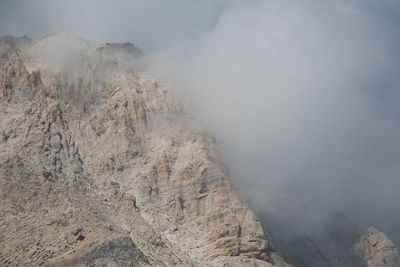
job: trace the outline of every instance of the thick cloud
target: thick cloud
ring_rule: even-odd
[[[122,42],[131,41],[147,51],[164,48],[182,39],[188,38],[197,32],[207,31],[215,22],[219,14],[225,7],[224,0],[205,0],[201,1],[191,0],[176,0],[164,1],[160,0],[132,1],[118,0],[114,1],[100,0],[75,0],[63,1],[41,0],[34,1],[26,0],[1,0],[0,5],[0,35],[10,34],[17,35],[28,35],[34,38],[39,38],[47,34],[63,32],[71,33],[94,42]]]
[[[61,3],[50,1],[2,1],[0,11],[0,34],[30,35],[36,38],[48,33],[67,31],[93,41],[132,41],[148,52],[151,70],[191,96],[195,110],[207,126],[215,133],[226,158],[232,179],[259,214],[269,213],[304,224],[318,220],[331,212],[342,211],[363,227],[374,225],[384,231],[399,244],[400,202],[400,107],[400,6],[397,0],[373,1],[314,1],[310,0],[292,1],[194,1],[67,1]]]
[[[315,1],[260,1],[247,4],[236,3],[223,13],[215,27],[194,42],[154,55],[154,64],[166,79],[172,80],[177,87],[186,88],[191,93],[198,113],[216,134],[225,154],[234,182],[244,193],[260,214],[268,213],[307,225],[312,221],[318,221],[331,212],[343,211],[361,226],[375,225],[399,241],[397,227],[400,221],[400,193],[400,168],[399,89],[400,81],[399,26],[395,12],[388,12],[390,3],[383,3],[379,8],[373,3],[350,1],[321,2]]]

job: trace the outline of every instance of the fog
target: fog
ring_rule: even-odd
[[[363,228],[372,225],[383,231],[399,246],[400,202],[400,92],[400,3],[396,1],[314,1],[310,0],[284,1],[160,1],[147,1],[70,1],[61,3],[53,1],[2,1],[0,8],[0,34],[27,35],[38,38],[48,33],[70,32],[94,42],[131,41],[147,52],[146,56],[150,70],[189,96],[196,114],[216,136],[229,168],[230,179],[260,216],[267,214],[279,217],[283,221],[295,221],[299,228],[321,220],[333,212],[343,212]],[[266,220],[264,227],[269,228]]]
[[[186,88],[191,92],[197,112],[216,135],[231,171],[231,177],[260,215],[273,214],[302,227],[324,219],[331,212],[344,212],[354,221],[363,227],[374,224],[398,242],[399,238],[397,227],[400,221],[399,166],[399,90],[400,81],[398,16],[384,13],[391,3],[382,3],[382,9],[356,1],[319,2],[315,1],[260,1],[245,5],[238,2],[223,13],[214,27],[194,41],[154,54],[153,63],[165,79],[171,79],[178,88]]]
[[[63,1],[41,0],[34,1],[28,0],[1,0],[0,5],[0,34],[26,35],[38,39],[48,34],[66,32],[74,34],[93,42],[123,42],[130,41],[146,51],[152,51],[158,49],[164,49],[174,44],[179,40],[188,38],[200,32],[209,30],[215,23],[220,13],[225,7],[224,0],[204,0],[200,1],[192,0],[176,0],[164,1],[160,0],[132,1],[118,0],[114,1],[100,0],[80,0]]]

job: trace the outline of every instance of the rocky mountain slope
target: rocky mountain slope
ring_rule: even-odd
[[[346,217],[342,214],[334,214],[323,219],[320,223],[313,223],[309,229],[303,227],[299,231],[298,222],[292,222],[283,226],[286,223],[276,222],[274,218],[270,217],[268,221],[268,228],[271,233],[276,249],[285,256],[286,261],[297,267],[307,267],[311,266],[328,267],[332,266],[351,267],[400,266],[400,258],[397,250],[392,242],[381,232],[372,227],[365,233],[361,234],[359,228]]]
[[[132,44],[107,44],[93,45],[84,40],[65,34],[48,36],[36,42],[24,37],[17,38],[8,36],[0,38],[0,265],[9,266],[253,266],[289,266],[276,251],[270,236],[265,232],[256,216],[245,204],[229,183],[224,164],[213,137],[197,122],[184,98],[141,69],[141,51]],[[371,229],[360,239],[361,263],[370,266],[398,266],[398,254],[394,246],[383,234]]]
[[[389,266],[400,266],[400,257],[397,250],[392,241],[387,238],[385,234],[379,231],[373,227],[370,227],[361,237],[359,243],[364,255],[364,259],[366,262],[367,266],[374,266],[378,267]]]
[[[0,186],[1,215],[0,258],[3,265],[36,265],[155,266],[191,266],[204,265],[221,266],[238,265],[271,266],[276,262],[285,263],[272,250],[269,236],[265,234],[255,215],[238,196],[229,184],[215,140],[194,119],[184,101],[156,79],[138,69],[141,51],[129,43],[92,45],[85,41],[65,34],[44,37],[38,43],[26,38],[2,37],[0,44],[1,71],[0,98]]]

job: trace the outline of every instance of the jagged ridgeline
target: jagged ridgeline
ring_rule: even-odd
[[[193,117],[185,101],[163,84],[141,70],[141,51],[132,44],[91,44],[84,40],[65,34],[60,34],[33,41],[27,38],[3,37],[0,42],[1,69],[0,100],[0,178],[1,220],[0,253],[1,265],[34,266],[38,265],[141,266],[222,266],[226,264],[236,266],[270,266],[275,263],[285,264],[281,257],[273,251],[269,238],[264,232],[257,218],[232,189],[225,174],[225,169],[214,139]]]
[[[8,36],[0,38],[0,266],[255,266],[289,266],[288,261],[296,267],[318,254],[330,267],[334,263],[329,255],[338,256],[327,247],[317,248],[318,242],[306,242],[302,244],[313,247],[307,260],[287,250],[292,246],[280,241],[275,247],[269,234],[263,230],[260,222],[229,184],[225,166],[214,139],[194,117],[185,99],[142,69],[142,52],[132,44],[93,44],[67,34],[47,36],[36,42],[26,37],[17,38]],[[397,250],[384,234],[372,228],[360,239],[356,238],[358,264],[362,266],[399,266]],[[282,249],[286,260],[275,249]]]

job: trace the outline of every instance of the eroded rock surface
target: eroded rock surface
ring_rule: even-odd
[[[62,33],[35,41],[25,38],[4,37],[0,39],[0,183],[0,265],[11,266],[61,265],[96,266],[270,266],[286,266],[281,257],[272,251],[271,241],[254,214],[244,203],[230,186],[223,163],[214,139],[193,117],[185,101],[158,80],[140,70],[140,50],[130,44],[111,44],[93,45],[85,41]]]
[[[392,241],[387,238],[385,234],[379,231],[373,227],[370,227],[367,232],[362,235],[360,239],[360,246],[363,252],[367,267],[400,267],[400,257],[396,248]]]

